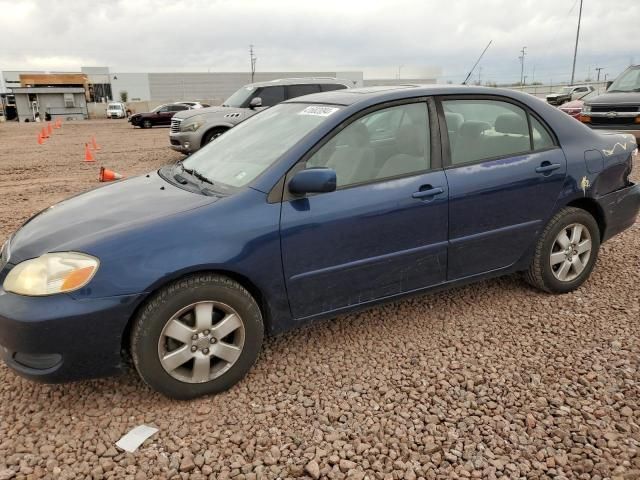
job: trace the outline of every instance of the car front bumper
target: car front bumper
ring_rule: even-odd
[[[0,355],[7,365],[21,376],[44,383],[55,383],[107,376],[122,371],[124,366],[122,353],[123,337],[127,324],[140,300],[141,295],[130,295],[87,300],[76,300],[72,296],[64,294],[41,297],[28,297],[6,292],[0,286]]]
[[[173,150],[187,154],[195,152],[200,148],[201,136],[196,133],[198,132],[172,132],[169,136],[170,146]]]
[[[640,210],[640,184],[634,184],[598,198],[597,201],[604,215],[605,225],[605,230],[602,240],[603,242],[633,225]]]

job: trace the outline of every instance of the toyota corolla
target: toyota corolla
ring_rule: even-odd
[[[114,374],[127,366],[129,357],[143,381],[166,395],[183,399],[225,390],[240,380],[256,361],[265,334],[278,333],[314,319],[333,316],[402,297],[520,271],[532,286],[554,295],[580,288],[594,269],[601,244],[633,224],[640,208],[640,189],[629,178],[638,148],[632,135],[596,133],[545,102],[518,92],[478,87],[437,87],[401,86],[336,91],[305,96],[279,104],[248,119],[185,160],[138,177],[101,187],[50,207],[26,222],[2,247],[0,261],[0,351],[7,365],[25,377],[44,382],[60,382]]]

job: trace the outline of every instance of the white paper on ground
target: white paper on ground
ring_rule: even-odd
[[[140,425],[132,429],[119,440],[116,444],[117,447],[128,452],[132,453],[148,438],[157,432],[157,428],[144,425]]]

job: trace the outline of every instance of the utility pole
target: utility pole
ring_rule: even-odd
[[[579,15],[577,29],[575,46],[574,51],[573,64],[572,69],[571,80],[570,85],[573,85],[574,81],[575,74],[575,70],[577,54],[579,39],[581,20],[582,10],[583,4],[583,0],[580,0]]]
[[[597,82],[601,81],[600,80],[600,74],[601,70],[605,69],[602,67],[596,67],[595,69],[597,72]]]
[[[482,68],[480,65],[478,72],[478,85],[481,85],[481,80]]]
[[[520,86],[523,86],[524,78],[524,62],[526,54],[526,46],[524,46],[521,51],[521,55],[522,56],[518,57],[521,63],[521,69]]]
[[[251,75],[251,83],[253,83],[254,82],[255,70],[257,58],[254,54],[253,46],[251,43],[249,51],[250,55]]]

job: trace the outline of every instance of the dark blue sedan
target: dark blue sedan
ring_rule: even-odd
[[[148,174],[99,188],[49,208],[28,221],[3,246],[0,263],[0,348],[6,363],[19,374],[38,381],[59,382],[113,374],[123,368],[129,355],[144,381],[169,397],[188,398],[227,389],[243,377],[257,358],[265,334],[281,332],[313,319],[340,314],[404,296],[519,271],[537,288],[557,295],[577,289],[591,275],[601,243],[633,224],[640,207],[640,187],[628,180],[638,148],[632,135],[595,132],[542,101],[518,92],[486,88],[401,86],[345,90],[296,98],[264,111],[242,123],[184,161]]]

